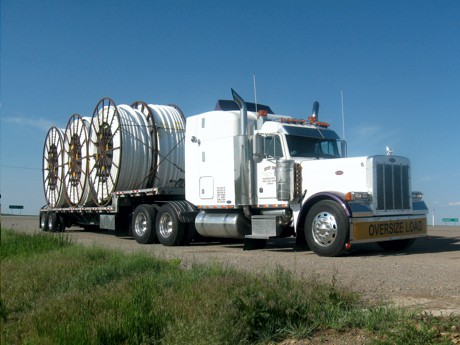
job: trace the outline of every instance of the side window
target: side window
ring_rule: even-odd
[[[283,153],[281,144],[280,139],[278,136],[267,136],[265,137],[264,138],[264,156],[273,157],[283,157]]]
[[[323,157],[326,158],[339,157],[337,150],[337,147],[335,142],[328,141],[325,141],[321,142],[321,152]]]

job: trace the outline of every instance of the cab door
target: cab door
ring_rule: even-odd
[[[277,203],[276,194],[276,179],[275,172],[277,159],[284,157],[281,141],[279,135],[273,134],[275,135],[264,135],[262,139],[263,150],[263,159],[257,163],[256,174],[257,172],[257,197],[260,203]]]

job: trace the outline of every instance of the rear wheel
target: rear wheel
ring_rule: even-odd
[[[132,220],[132,233],[134,238],[138,243],[143,244],[150,244],[154,242],[156,237],[156,233],[154,228],[156,216],[157,213],[153,205],[144,204],[137,206],[134,212]]]
[[[185,224],[180,221],[177,213],[175,209],[170,205],[166,204],[159,209],[156,221],[156,232],[158,239],[160,243],[166,246],[172,246],[176,245],[181,244],[184,236],[184,232]]]
[[[402,251],[407,249],[411,246],[412,246],[415,241],[415,239],[400,239],[402,240],[385,241],[376,243],[384,250],[387,251],[394,251],[392,252]]]
[[[40,228],[41,228],[43,232],[44,230],[45,232],[49,231],[49,214],[47,213],[41,213],[40,218]]]
[[[48,230],[51,232],[58,232],[59,230],[59,218],[57,214],[53,212],[49,214],[48,221]]]
[[[65,229],[65,221],[64,217],[54,212],[53,212],[49,214],[48,219],[48,231],[53,232],[63,232]]]
[[[338,203],[330,200],[323,200],[314,205],[307,214],[305,225],[305,236],[308,246],[318,255],[331,257],[335,256],[339,256],[345,252],[345,246],[349,236],[349,226],[348,219]]]

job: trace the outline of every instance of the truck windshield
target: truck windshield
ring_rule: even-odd
[[[341,154],[336,140],[327,140],[323,139],[292,135],[286,135],[286,139],[289,153],[291,157],[301,157],[324,158],[341,158]]]

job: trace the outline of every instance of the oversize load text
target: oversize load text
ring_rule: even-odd
[[[426,219],[414,219],[412,220],[404,220],[381,222],[378,221],[374,222],[368,222],[358,223],[354,225],[354,240],[360,240],[385,237],[392,237],[413,235],[417,235],[426,233]]]
[[[420,220],[414,221],[383,223],[370,223],[368,227],[368,232],[369,236],[374,237],[378,237],[382,236],[404,234],[419,233],[423,232],[425,228],[423,222]]]

